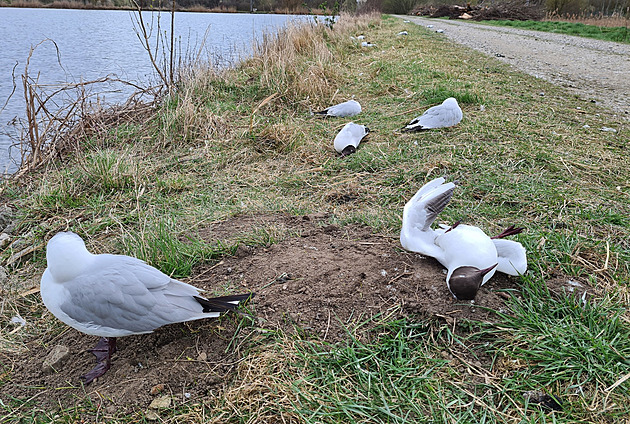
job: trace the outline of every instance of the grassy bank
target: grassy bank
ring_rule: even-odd
[[[494,21],[481,21],[485,24],[503,26],[507,26],[524,29],[528,29],[547,32],[591,38],[607,41],[612,41],[626,43],[630,43],[630,29],[628,26],[628,20],[620,20],[620,23],[624,22],[626,26],[602,26],[573,22],[549,21],[523,21],[498,20]]]
[[[456,195],[439,219],[443,222],[462,220],[495,234],[512,222],[528,229],[518,238],[528,250],[529,272],[518,280],[519,289],[492,322],[461,321],[421,315],[378,316],[349,328],[344,342],[328,343],[303,332],[263,331],[248,323],[252,335],[223,385],[196,401],[178,403],[161,414],[165,422],[323,422],[618,423],[630,414],[630,328],[628,312],[630,269],[630,171],[627,159],[628,123],[593,104],[475,52],[451,44],[431,31],[388,17],[367,16],[357,20],[344,18],[331,30],[322,26],[291,29],[262,41],[254,58],[223,74],[198,69],[147,121],[129,120],[77,144],[77,149],[39,171],[3,185],[3,202],[16,208],[21,242],[4,249],[3,261],[30,245],[34,253],[10,266],[10,279],[4,290],[0,391],[21,383],[13,375],[16,361],[26,361],[40,339],[49,347],[66,328],[45,312],[35,288],[45,266],[44,244],[55,232],[68,229],[83,235],[91,251],[133,254],[177,278],[195,278],[195,267],[235,253],[237,246],[201,240],[201,229],[241,214],[330,213],[328,221],[342,226],[358,222],[391,239],[399,235],[403,205],[426,180],[442,175],[460,182]],[[145,407],[110,413],[98,406],[102,394],[87,390],[55,411],[38,410],[31,398],[0,395],[2,420],[18,422],[86,421],[144,422]],[[356,95],[364,111],[353,119],[374,131],[354,155],[340,160],[332,148],[332,140],[345,121],[316,119],[309,112]],[[426,108],[452,96],[459,99],[465,118],[457,127],[418,134],[400,134],[399,128]],[[584,297],[548,290],[549,281],[575,281],[589,289]],[[239,243],[268,246],[287,235],[264,229]],[[559,398],[563,411],[541,408],[528,393],[542,391]],[[362,48],[351,36],[365,34],[378,47]],[[8,323],[17,314],[29,323],[22,329]],[[405,28],[409,36],[395,36]]]

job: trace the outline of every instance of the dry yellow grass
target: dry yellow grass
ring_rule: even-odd
[[[630,27],[630,12],[626,16],[619,14],[614,14],[607,16],[601,13],[599,14],[579,14],[563,15],[561,16],[554,13],[548,13],[544,20],[549,21],[556,21],[563,22],[578,23],[603,27]]]

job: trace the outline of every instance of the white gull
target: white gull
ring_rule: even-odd
[[[358,114],[362,111],[360,104],[354,100],[350,100],[345,102],[329,107],[321,111],[315,112],[315,114],[327,116],[338,117],[350,117]]]
[[[430,108],[407,124],[402,130],[404,132],[418,131],[446,127],[450,127],[458,124],[463,119],[463,113],[454,97],[447,98],[442,104]]]
[[[48,242],[46,251],[47,267],[41,279],[40,291],[43,302],[53,315],[66,324],[83,333],[102,337],[96,347],[90,351],[98,358],[96,367],[83,376],[86,384],[105,373],[111,364],[111,355],[115,351],[116,337],[149,333],[166,324],[217,317],[223,312],[236,308],[240,301],[248,299],[253,293],[204,299],[200,294],[201,290],[191,285],[176,280],[136,258],[122,255],[104,254],[93,254],[88,251],[83,240],[77,234],[70,232],[59,232]]]
[[[447,285],[452,294],[457,298],[463,300],[472,300],[481,286],[487,282],[497,271],[516,276],[524,274],[527,269],[526,251],[520,243],[502,239],[507,236],[520,233],[523,229],[510,226],[499,235],[491,238],[477,227],[457,223],[434,230],[430,228],[438,214],[444,209],[451,199],[456,184],[445,182],[444,178],[437,178],[425,184],[407,203],[404,208],[400,240],[403,248],[434,258],[447,268]]]
[[[361,141],[369,132],[369,128],[363,125],[356,124],[352,122],[349,122],[343,127],[334,139],[334,149],[343,156],[346,156],[350,154],[355,153]]]

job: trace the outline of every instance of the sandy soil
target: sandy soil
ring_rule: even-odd
[[[465,21],[421,18],[412,16],[398,16],[422,26],[435,25],[430,30],[444,29],[443,34],[451,40],[487,54],[511,65],[529,74],[563,86],[587,100],[594,100],[611,109],[625,118],[630,119],[630,45],[551,33],[503,27],[493,27]]]

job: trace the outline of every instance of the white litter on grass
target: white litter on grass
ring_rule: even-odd
[[[610,132],[615,133],[618,131],[616,129],[608,127],[603,127],[599,130],[606,132]]]
[[[13,316],[11,319],[11,323],[15,324],[19,324],[21,326],[25,326],[27,322],[26,321],[25,319],[20,316]]]

